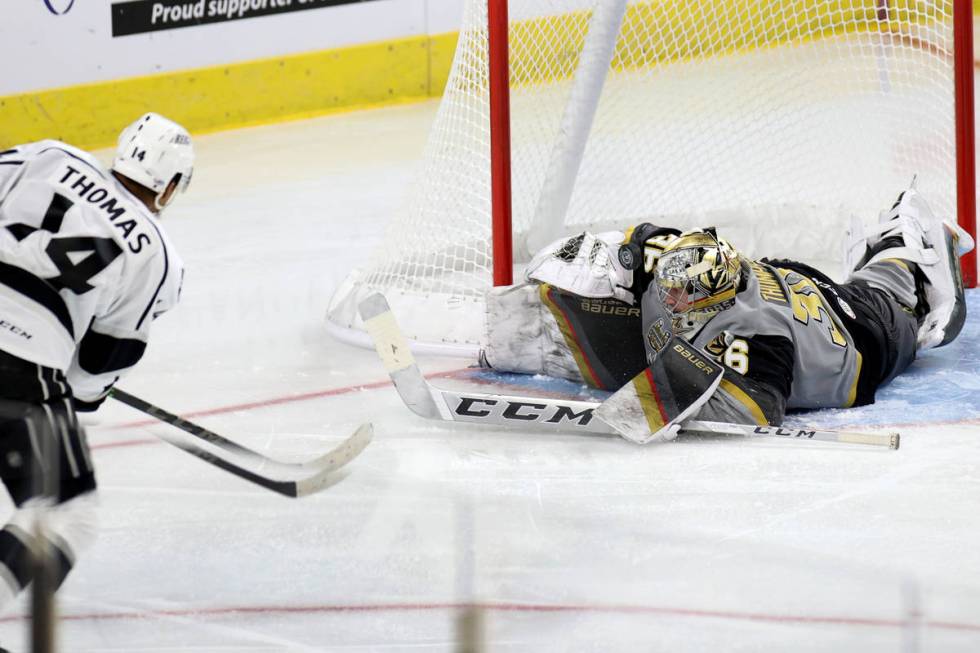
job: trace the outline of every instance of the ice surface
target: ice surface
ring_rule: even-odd
[[[469,603],[484,606],[489,651],[980,651],[980,361],[980,293],[970,292],[971,315],[961,341],[925,355],[871,407],[793,417],[827,426],[900,425],[903,437],[900,451],[799,442],[704,438],[642,448],[617,439],[453,426],[421,420],[402,406],[374,353],[330,340],[323,331],[323,309],[348,270],[375,249],[384,223],[406,191],[436,105],[428,103],[199,137],[200,158],[193,187],[163,218],[189,269],[181,307],[158,321],[146,359],[121,387],[243,443],[280,457],[302,459],[329,448],[363,421],[373,420],[377,435],[343,482],[316,496],[292,501],[247,484],[154,439],[152,433],[166,428],[119,404],[107,403],[89,430],[102,495],[100,539],[81,559],[59,596],[61,650],[109,652],[452,651],[456,611]],[[27,650],[24,600],[0,619],[0,643],[18,653]],[[426,373],[453,373],[470,360],[421,359]]]

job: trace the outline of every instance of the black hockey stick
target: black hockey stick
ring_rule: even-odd
[[[375,293],[360,304],[361,317],[399,394],[410,409],[421,416],[440,420],[522,427],[537,427],[624,436],[594,414],[603,402],[559,399],[544,397],[525,397],[444,389],[430,384],[423,376],[383,296]],[[687,420],[682,423],[680,433],[714,433],[749,436],[766,436],[800,440],[813,440],[879,446],[895,449],[899,448],[899,433],[875,434],[768,426],[757,426],[729,423]]]
[[[275,460],[151,404],[116,387],[110,395],[119,401],[238,457],[250,463],[276,469],[283,475],[306,474],[296,480],[278,480],[247,469],[215,452],[161,433],[154,433],[155,436],[217,467],[258,485],[289,497],[300,497],[319,491],[340,480],[344,477],[335,473],[360,454],[372,438],[373,430],[370,423],[365,423],[339,445],[328,452],[310,461],[299,463],[292,463]]]

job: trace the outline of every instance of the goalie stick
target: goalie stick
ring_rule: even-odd
[[[293,463],[275,460],[226,438],[216,433],[151,404],[116,387],[110,395],[116,400],[186,432],[250,463],[274,469],[282,476],[294,476],[298,473],[304,475],[297,479],[281,480],[247,469],[220,454],[166,434],[152,433],[158,438],[227,472],[283,495],[295,498],[315,493],[341,480],[343,476],[335,473],[359,455],[371,440],[373,433],[372,425],[366,422],[340,444],[324,454],[310,461]]]
[[[540,426],[548,428],[622,436],[616,429],[602,421],[595,413],[603,402],[559,399],[544,397],[526,397],[445,389],[430,384],[423,376],[383,296],[375,293],[363,301],[359,307],[362,319],[388,372],[397,391],[407,406],[418,415],[438,420],[513,426]],[[775,426],[758,426],[718,422],[687,420],[682,423],[680,433],[713,433],[750,436],[780,437],[785,439],[810,440],[881,446],[896,450],[899,446],[899,433],[879,434],[861,433]]]

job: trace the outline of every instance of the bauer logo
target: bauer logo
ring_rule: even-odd
[[[131,0],[111,4],[112,37],[118,37],[136,34],[218,23],[290,12],[366,2],[371,0]],[[59,0],[44,0],[49,3],[55,3]],[[63,4],[69,0],[60,0]]]
[[[43,0],[45,6],[53,15],[63,15],[69,12],[75,3],[75,0]]]

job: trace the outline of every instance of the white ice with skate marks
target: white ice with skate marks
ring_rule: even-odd
[[[952,379],[963,394],[976,387],[976,309],[968,320],[964,341],[921,357],[907,382],[915,384],[917,369],[935,374],[908,395],[937,399],[923,408],[894,383],[877,407],[819,414],[823,425],[909,421],[899,451],[841,445],[723,438],[687,438],[662,446],[639,447],[618,439],[453,425],[422,420],[401,405],[376,354],[328,339],[321,328],[324,303],[349,269],[375,248],[383,225],[405,191],[435,105],[428,103],[197,138],[201,159],[190,192],[163,217],[189,268],[181,307],[157,323],[146,359],[122,387],[139,396],[270,455],[299,461],[334,445],[366,419],[374,422],[376,437],[337,486],[301,501],[280,497],[226,474],[153,439],[152,432],[165,428],[118,404],[107,404],[89,431],[102,495],[100,539],[82,558],[60,594],[61,650],[137,652],[453,651],[453,619],[459,605],[483,604],[489,651],[973,651],[980,648],[980,520],[977,508],[978,424],[931,390],[934,379]],[[27,650],[23,600],[0,620],[0,643],[17,653]],[[471,361],[422,358],[424,372],[451,374]],[[875,418],[897,400],[891,419]]]

